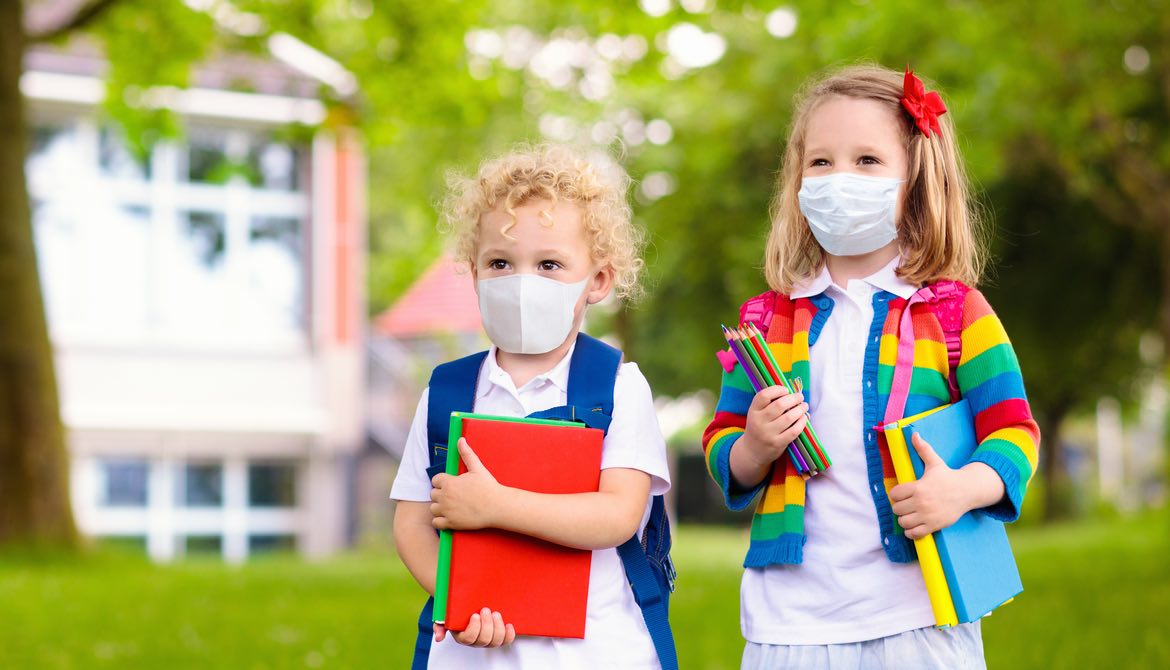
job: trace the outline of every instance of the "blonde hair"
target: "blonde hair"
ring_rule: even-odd
[[[769,208],[771,227],[766,245],[765,276],[772,290],[789,294],[797,284],[819,272],[825,254],[816,241],[799,207],[798,199],[804,164],[805,139],[809,118],[822,103],[835,96],[876,101],[898,117],[908,159],[907,180],[903,186],[901,213],[897,225],[902,257],[897,273],[915,286],[945,279],[958,280],[975,287],[981,278],[986,261],[986,247],[979,210],[969,194],[969,187],[950,114],[939,116],[940,133],[935,133],[929,138],[922,134],[902,107],[903,74],[877,66],[855,64],[811,82],[798,96],[775,194]]]
[[[475,177],[451,176],[442,214],[443,226],[453,235],[456,259],[473,267],[480,221],[483,214],[499,209],[511,215],[511,221],[500,230],[506,237],[516,221],[515,208],[536,199],[573,202],[580,209],[592,260],[613,268],[615,293],[621,298],[634,299],[642,296],[638,276],[644,264],[640,256],[645,236],[632,224],[632,212],[626,198],[631,181],[625,170],[606,154],[558,144],[522,145],[508,154],[483,162]],[[546,210],[541,217],[551,226],[553,221]]]

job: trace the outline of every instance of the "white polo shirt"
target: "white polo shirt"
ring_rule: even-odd
[[[595,668],[655,669],[660,667],[653,644],[627,581],[616,547],[592,551],[585,637],[579,640],[538,637],[518,637],[513,644],[492,650],[459,645],[450,634],[440,643],[432,643],[429,668],[486,668],[490,669],[551,668],[591,670]],[[613,420],[603,443],[601,468],[631,468],[651,475],[651,496],[665,493],[671,487],[665,445],[656,417],[650,387],[635,363],[622,363],[615,381]],[[485,361],[476,391],[475,412],[509,416],[522,416],[565,404],[571,351],[549,371],[535,377],[517,390],[510,375],[497,365],[494,345]],[[429,390],[423,392],[408,436],[403,458],[389,497],[402,501],[430,502],[431,485],[425,469],[429,465],[426,419]],[[649,498],[639,529],[644,528],[650,514]]]
[[[849,282],[845,288],[834,285],[826,268],[818,277],[793,292],[791,297],[810,297],[825,292],[835,303],[810,353],[810,388],[806,390],[813,425],[834,462],[832,468],[808,480],[804,521],[806,537],[801,565],[781,565],[746,569],[741,585],[741,626],[744,637],[751,642],[778,645],[816,645],[861,642],[935,624],[918,562],[900,564],[891,562],[884,552],[868,476],[863,441],[863,365],[874,312],[872,298],[879,289],[907,299],[917,289],[895,275],[898,258],[871,276]]]

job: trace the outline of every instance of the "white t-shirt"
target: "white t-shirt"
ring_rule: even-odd
[[[778,645],[841,644],[873,639],[935,624],[918,562],[893,564],[885,555],[869,482],[862,435],[863,397],[863,364],[874,313],[872,297],[879,288],[904,298],[912,295],[916,288],[896,276],[897,259],[866,279],[850,281],[844,290],[833,283],[826,269],[818,278],[794,291],[792,297],[808,297],[826,291],[835,304],[810,353],[809,402],[812,422],[833,460],[832,468],[808,480],[804,521],[806,538],[801,565],[779,565],[745,570],[741,588],[741,626],[744,637],[751,642]]]
[[[432,643],[429,668],[475,669],[558,668],[564,670],[606,668],[655,669],[660,667],[653,644],[627,581],[616,547],[592,551],[585,636],[582,640],[520,636],[512,644],[491,650],[460,645],[449,634],[441,643]],[[603,443],[601,468],[631,468],[651,475],[651,496],[665,493],[671,487],[664,441],[657,421],[649,385],[635,363],[622,363],[615,381],[613,419]],[[571,350],[555,367],[516,389],[510,376],[497,365],[494,346],[486,358],[476,391],[475,412],[519,417],[565,404]],[[426,415],[429,390],[423,392],[408,436],[403,458],[391,492],[393,500],[430,502],[431,485],[425,471],[428,465]],[[651,508],[649,498],[639,529],[644,528]]]

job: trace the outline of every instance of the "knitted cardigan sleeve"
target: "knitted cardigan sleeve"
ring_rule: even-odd
[[[985,510],[994,517],[1008,523],[1018,518],[1027,486],[1036,469],[1040,434],[1028,403],[1018,360],[1002,324],[983,295],[974,289],[967,292],[963,305],[961,341],[962,349],[956,376],[961,395],[970,403],[979,445],[970,460],[984,463],[996,471],[1005,485],[1005,499]]]
[[[746,374],[740,365],[734,365],[730,371],[724,369],[719,398],[712,420],[704,431],[702,442],[709,473],[723,493],[726,505],[733,510],[741,510],[748,506],[754,497],[766,484],[768,477],[750,489],[742,489],[732,481],[729,458],[732,447],[744,433],[747,412],[754,396],[754,392]]]

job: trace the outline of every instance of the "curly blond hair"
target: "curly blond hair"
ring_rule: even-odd
[[[765,275],[771,288],[782,293],[790,293],[795,285],[816,275],[824,260],[824,253],[813,236],[799,207],[798,194],[802,181],[806,133],[809,119],[822,103],[837,96],[875,101],[897,117],[909,161],[897,234],[903,257],[896,273],[913,285],[928,284],[941,279],[954,279],[975,286],[981,278],[987,259],[986,231],[978,204],[971,196],[950,113],[939,118],[941,131],[928,138],[922,134],[902,107],[903,73],[873,65],[855,65],[836,70],[812,82],[796,96],[795,110],[775,193],[770,206],[771,229],[766,246]]]
[[[559,144],[521,145],[503,156],[484,161],[473,178],[455,174],[448,177],[449,189],[442,207],[441,227],[453,236],[456,260],[473,268],[480,221],[484,214],[499,209],[511,215],[512,220],[500,230],[506,237],[516,221],[515,209],[532,200],[565,201],[575,203],[580,209],[593,261],[613,268],[615,294],[630,301],[641,297],[642,291],[637,278],[645,262],[640,257],[645,235],[632,224],[632,212],[626,198],[631,181],[626,171],[605,153]],[[546,211],[542,219],[550,227],[553,223]]]

